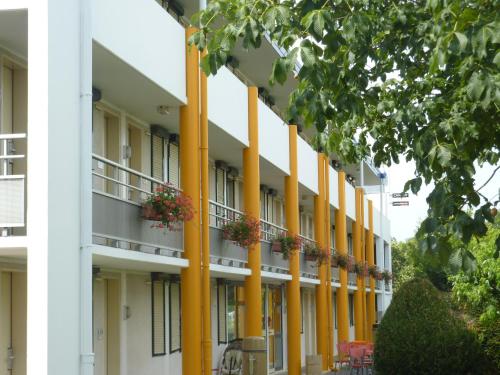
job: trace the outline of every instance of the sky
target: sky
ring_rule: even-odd
[[[389,197],[391,193],[397,193],[402,191],[406,181],[414,177],[414,163],[402,161],[399,165],[393,165],[385,170],[388,172],[389,182],[386,189],[388,199],[384,205],[384,213],[387,208],[388,216],[391,221],[391,233],[393,237],[400,241],[407,239],[413,236],[419,223],[426,217],[427,209],[427,205],[426,198],[432,190],[432,185],[427,186],[423,184],[421,190],[416,196],[409,192],[409,198],[400,199],[409,201],[409,206],[405,206],[393,207],[390,202],[400,200]],[[480,192],[491,200],[499,200],[498,195],[500,187],[500,171],[498,171],[490,182]],[[495,167],[489,165],[482,168],[476,168],[476,187],[480,186],[487,181],[493,172]],[[373,199],[374,204],[378,209],[380,205],[380,199],[372,194],[369,198]]]

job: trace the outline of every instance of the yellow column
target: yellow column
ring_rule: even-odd
[[[339,342],[345,341],[349,341],[348,301],[348,294],[347,285],[348,281],[347,270],[340,268],[339,270],[340,286],[337,290],[337,315],[338,337]],[[338,174],[339,209],[335,211],[335,222],[336,250],[340,253],[347,254],[346,212],[345,189],[345,172],[341,171]]]
[[[362,188],[356,188],[355,195],[355,204],[356,220],[352,223],[352,227],[354,254],[357,263],[362,261],[362,232],[363,228],[362,217],[362,201],[363,192]],[[364,340],[364,321],[362,293],[364,285],[364,276],[357,276],[357,290],[354,294],[354,308],[355,330],[355,340]]]
[[[364,222],[365,218],[364,211],[364,192],[365,191],[361,190],[360,195],[360,225],[359,225],[361,245],[361,258],[364,262],[366,259],[366,232]],[[367,339],[366,329],[367,325],[366,302],[366,287],[364,275],[361,281],[361,287],[362,317],[363,341]]]
[[[244,204],[246,214],[256,219],[260,219],[260,197],[259,186],[260,182],[259,163],[258,134],[258,94],[257,87],[248,87],[248,128],[249,146],[243,150],[243,169],[244,191]],[[246,301],[245,324],[245,336],[262,336],[261,265],[261,245],[260,242],[248,248],[248,266],[251,270],[251,275],[245,278],[245,295]]]
[[[327,345],[328,337],[327,307],[326,294],[327,270],[328,264],[320,264],[318,271],[318,275],[320,280],[320,284],[316,286],[316,322],[317,344],[317,352],[322,355],[322,366],[323,370],[328,370],[328,349]],[[315,224],[315,239],[321,249],[325,250],[326,246],[325,241],[325,231],[324,227],[325,221],[325,211],[324,207],[325,201],[325,184],[324,161],[323,155],[318,153],[318,194],[314,198]]]
[[[325,181],[325,241],[328,254],[327,266],[326,267],[327,272],[326,281],[327,279],[326,288],[327,308],[328,320],[327,318],[328,326],[328,364],[330,368],[334,368],[334,335],[333,318],[332,295],[331,272],[330,260],[331,250],[331,224],[330,201],[329,188],[330,190],[329,175],[329,165],[328,158],[324,155]]]
[[[207,92],[207,77],[200,69],[200,106],[201,112],[200,116],[201,164],[202,207],[201,211],[202,217],[202,288],[203,318],[202,322],[203,332],[203,374],[208,375],[212,373],[212,352],[211,329],[211,299],[210,276],[210,253],[209,230],[208,224],[209,222],[209,188],[208,133],[208,115]]]
[[[367,311],[367,338],[369,341],[373,341],[373,325],[376,321],[375,300],[375,279],[370,276],[370,290],[368,298]],[[367,250],[367,260],[369,265],[374,265],[374,246],[373,205],[371,200],[368,200],[369,229],[368,234],[366,252]]]
[[[201,282],[200,271],[201,267],[200,250],[200,177],[199,136],[199,59],[198,49],[186,45],[186,81],[187,105],[180,107],[180,147],[181,169],[181,187],[184,193],[192,198],[192,202],[195,213],[193,219],[184,224],[184,256],[189,262],[189,267],[181,270],[181,286],[182,321],[181,325],[182,333],[182,371],[184,375],[198,375],[202,373],[201,336],[202,331],[201,308]],[[186,42],[195,30],[194,28],[186,28]]]
[[[288,374],[293,375],[301,375],[301,349],[300,324],[301,320],[300,291],[300,269],[298,248],[296,251],[291,254],[289,258],[289,271],[292,276],[292,280],[287,283],[287,299],[288,311],[287,315],[288,365]],[[290,172],[290,176],[285,176],[285,200],[286,222],[288,231],[291,236],[297,236],[300,230],[299,225],[298,180],[297,153],[297,129],[296,125],[289,125],[289,132]]]

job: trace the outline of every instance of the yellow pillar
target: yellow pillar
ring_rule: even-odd
[[[329,166],[328,157],[324,156],[325,180],[325,237],[326,249],[328,253],[328,257],[326,269],[327,270],[326,285],[327,310],[328,318],[327,320],[328,324],[328,364],[330,368],[334,368],[334,335],[333,318],[332,295],[331,272],[330,260],[331,250],[331,229],[330,196],[329,191],[330,187],[329,174]]]
[[[367,311],[367,318],[368,322],[367,327],[367,337],[369,341],[373,341],[373,334],[372,327],[376,320],[375,301],[375,279],[370,276],[370,290],[368,298]],[[373,209],[373,205],[371,200],[368,200],[369,229],[368,231],[367,246],[366,248],[368,265],[374,265],[374,242]]]
[[[291,254],[289,258],[289,271],[292,276],[292,280],[287,283],[287,302],[288,308],[287,312],[288,374],[293,375],[301,375],[301,349],[300,324],[301,320],[300,291],[300,269],[298,248],[296,251]],[[299,225],[298,180],[297,153],[297,125],[289,125],[290,176],[285,176],[285,200],[286,222],[288,231],[291,236],[297,236],[300,230]]]
[[[181,170],[181,187],[184,193],[192,198],[192,202],[195,213],[193,219],[184,224],[184,256],[189,262],[189,267],[181,270],[181,304],[183,318],[181,323],[183,348],[182,353],[182,374],[187,375],[198,375],[202,373],[201,336],[202,331],[201,290],[201,279],[200,272],[201,268],[200,249],[200,182],[199,133],[199,60],[198,49],[186,46],[186,81],[187,105],[180,107],[180,148]],[[186,42],[195,31],[195,28],[186,28]]]
[[[246,214],[256,219],[260,219],[260,195],[259,186],[260,182],[259,163],[258,132],[258,94],[257,87],[248,87],[248,130],[249,146],[243,150],[243,169],[244,191],[244,205]],[[259,241],[258,243],[249,247],[248,252],[248,266],[251,270],[251,275],[245,278],[245,293],[246,301],[245,324],[245,336],[262,336],[261,266],[261,245]]]
[[[338,337],[339,342],[345,341],[349,341],[348,301],[348,292],[347,287],[348,281],[347,270],[340,268],[339,270],[340,286],[337,290],[337,315]],[[341,171],[338,174],[338,184],[339,206],[338,210],[335,211],[335,224],[336,250],[340,253],[347,254],[346,212],[345,189],[345,172]]]
[[[318,271],[318,275],[320,280],[320,284],[316,286],[316,324],[317,346],[317,352],[322,355],[322,366],[323,370],[328,370],[328,349],[327,345],[328,335],[327,308],[326,294],[327,270],[327,264],[320,264]],[[314,198],[315,224],[315,238],[320,248],[324,251],[326,247],[325,240],[325,232],[324,228],[325,220],[325,211],[324,207],[325,201],[325,184],[324,161],[323,155],[318,153],[318,194]]]
[[[202,219],[202,298],[203,319],[202,321],[203,337],[203,373],[206,375],[212,374],[212,352],[211,329],[211,299],[210,276],[210,261],[209,222],[209,171],[208,148],[208,115],[207,92],[207,77],[200,69],[200,107],[201,111],[200,116],[200,143],[201,165],[202,207],[201,211]]]
[[[362,204],[363,188],[356,188],[355,195],[355,206],[356,220],[352,223],[352,227],[354,254],[357,263],[363,261],[362,254],[362,232],[363,228],[362,217]],[[364,321],[362,292],[364,285],[364,276],[357,276],[357,290],[354,294],[354,308],[355,330],[355,340],[364,340]]]
[[[365,220],[364,209],[365,208],[364,203],[364,192],[365,191],[361,190],[360,195],[360,224],[359,228],[361,236],[360,235],[361,243],[361,259],[366,262],[366,233],[364,221]],[[364,276],[361,280],[361,288],[362,316],[363,340],[367,339],[366,327],[367,327],[366,301],[366,286],[365,279]]]

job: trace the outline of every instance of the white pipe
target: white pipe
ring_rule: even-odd
[[[93,375],[94,361],[92,329],[92,43],[91,18],[91,0],[80,0],[80,133],[80,227],[80,326],[80,375]]]

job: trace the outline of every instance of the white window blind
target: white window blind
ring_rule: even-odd
[[[165,295],[164,280],[152,281],[152,355],[155,356],[166,355],[165,340]]]
[[[165,181],[164,178],[164,163],[163,165],[164,157],[164,141],[162,137],[155,135],[151,135],[151,151],[152,155],[151,160],[152,165],[151,166],[152,177],[161,181]]]
[[[216,200],[218,203],[225,204],[225,172],[224,170],[220,168],[216,168]]]
[[[181,351],[181,311],[180,288],[180,283],[171,282],[169,285],[169,325],[170,329],[169,342],[169,349],[170,353]]]
[[[176,144],[169,142],[168,163],[168,181],[173,187],[180,188],[180,177],[179,154],[179,146]]]

